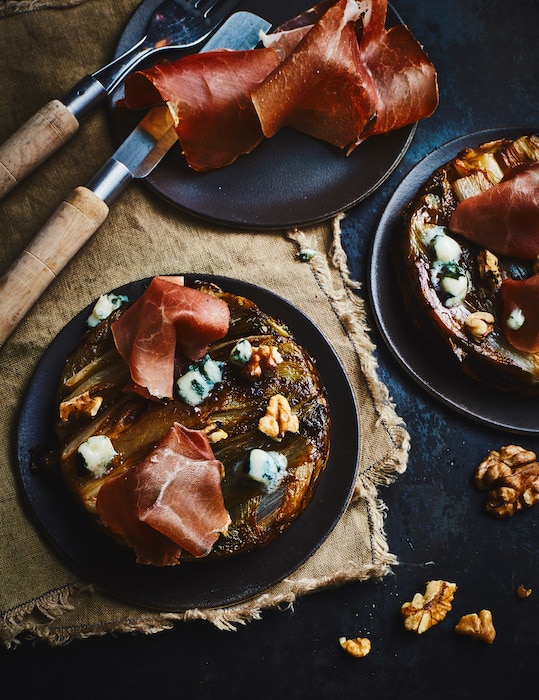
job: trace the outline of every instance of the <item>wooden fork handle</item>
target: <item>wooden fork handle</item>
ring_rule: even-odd
[[[64,267],[104,221],[108,215],[109,207],[90,190],[84,187],[77,187],[59,207],[26,249],[0,279],[0,346],[4,343],[22,319]]]
[[[10,191],[45,160],[55,152],[75,134],[79,127],[79,122],[61,101],[53,100],[44,106],[12,135],[0,148],[0,199]]]

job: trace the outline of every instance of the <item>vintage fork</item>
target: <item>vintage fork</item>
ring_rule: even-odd
[[[136,44],[111,63],[92,74],[104,87],[109,95],[125,77],[130,72],[148,56],[167,50],[185,50],[193,48],[206,41],[236,5],[239,0],[165,0],[156,9],[148,25],[147,32]]]
[[[148,25],[146,35],[132,47],[115,60],[79,81],[63,98],[50,101],[13,134],[0,148],[0,199],[72,137],[77,131],[82,120],[95,108],[103,102],[135,67],[150,56],[166,50],[190,50],[204,43],[232,11],[238,0],[165,0],[156,9]]]

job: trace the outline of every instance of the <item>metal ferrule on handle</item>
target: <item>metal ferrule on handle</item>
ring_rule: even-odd
[[[123,163],[111,158],[87,184],[88,189],[90,190],[104,202],[109,206],[116,198],[127,186],[132,181],[133,177],[130,171]]]
[[[87,75],[82,79],[62,97],[61,101],[75,118],[79,123],[95,108],[105,101],[108,95],[107,91],[102,83],[92,75]]]

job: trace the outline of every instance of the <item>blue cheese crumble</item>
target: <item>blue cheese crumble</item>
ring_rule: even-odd
[[[90,437],[78,447],[77,453],[83,459],[85,469],[94,475],[94,477],[99,478],[105,475],[109,466],[117,454],[109,437],[104,435],[96,435]]]
[[[308,262],[312,260],[315,256],[317,254],[317,250],[312,248],[302,248],[297,255],[298,259],[302,262]]]
[[[266,451],[256,448],[250,451],[247,461],[245,470],[245,474],[250,478],[262,485],[267,492],[274,492],[280,485],[286,473],[288,465],[286,455],[273,451]]]
[[[423,241],[430,251],[435,260],[441,263],[457,262],[461,256],[462,250],[460,245],[455,239],[448,235],[445,227],[437,225],[425,229]]]
[[[249,340],[245,338],[238,340],[232,349],[229,356],[230,362],[236,365],[242,366],[247,364],[251,358],[253,350],[252,346]]]
[[[184,402],[193,407],[198,406],[206,399],[217,384],[222,381],[222,364],[213,360],[208,354],[206,357],[198,363],[191,365],[188,370],[177,380],[176,385],[177,392],[179,396]]]
[[[510,329],[515,331],[520,329],[524,324],[525,320],[525,316],[520,308],[516,308],[512,310],[506,320],[506,324]]]
[[[119,308],[124,302],[128,301],[128,297],[121,295],[116,295],[112,293],[105,295],[101,295],[94,306],[92,312],[88,318],[87,321],[88,326],[93,327],[97,326],[101,321],[108,317],[111,313]]]
[[[434,286],[441,295],[444,305],[449,308],[456,306],[463,301],[468,291],[468,279],[462,268],[453,261],[447,262],[436,261],[432,266],[431,279]]]

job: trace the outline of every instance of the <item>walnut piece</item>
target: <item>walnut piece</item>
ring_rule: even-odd
[[[93,417],[97,414],[102,404],[103,400],[102,396],[96,396],[92,398],[89,391],[87,391],[68,400],[61,402],[59,407],[60,419],[65,422],[70,418],[72,414],[81,414]]]
[[[349,655],[358,658],[365,657],[371,651],[371,641],[367,638],[360,638],[360,637],[349,639],[342,637],[338,639],[341,646]]]
[[[212,444],[214,444],[228,438],[228,435],[223,429],[217,428],[207,433],[208,441]]]
[[[401,613],[404,618],[404,625],[407,630],[421,634],[444,619],[452,607],[452,602],[458,585],[442,580],[434,580],[427,582],[424,594],[416,593],[411,602],[405,602],[401,608]]]
[[[274,368],[283,361],[283,359],[276,346],[262,345],[259,346],[252,346],[252,350],[250,358],[244,368],[243,373],[250,378],[257,378],[270,368]]]
[[[491,251],[484,249],[480,251],[477,257],[477,262],[479,274],[483,281],[489,286],[492,291],[495,291],[499,289],[502,283],[503,279],[500,272],[498,258]]]
[[[496,517],[502,518],[511,516],[525,507],[531,506],[539,501],[539,464],[536,460],[536,454],[516,445],[501,446],[499,451],[491,451],[478,467],[474,479],[474,484],[479,491],[490,491],[484,505],[487,512]]]
[[[464,321],[464,330],[471,338],[478,342],[482,341],[485,338],[493,331],[495,319],[493,315],[488,312],[477,311],[470,314]]]
[[[217,422],[211,422],[206,425],[202,430],[206,435],[209,442],[213,444],[228,438],[228,434],[223,430]]]
[[[496,632],[493,623],[491,611],[483,609],[478,614],[474,613],[462,616],[455,627],[455,631],[460,634],[471,636],[473,638],[492,644],[496,636]]]
[[[533,588],[527,588],[522,585],[519,585],[516,591],[516,594],[518,598],[523,599],[529,597],[532,593]]]
[[[288,401],[282,394],[276,394],[269,399],[265,415],[259,420],[258,427],[259,430],[270,437],[278,440],[282,438],[286,432],[298,433],[299,429],[299,419],[292,411]]]
[[[516,445],[501,446],[499,451],[492,450],[480,464],[477,469],[474,481],[476,486],[480,490],[487,490],[493,482],[502,477],[507,476],[512,474],[514,468],[533,462],[536,458],[536,454],[521,447]]]

